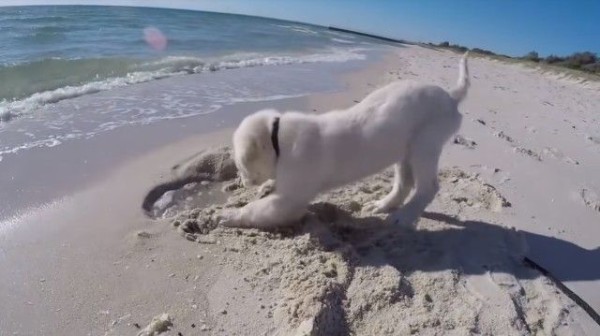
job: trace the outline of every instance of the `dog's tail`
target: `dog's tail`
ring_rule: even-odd
[[[458,104],[466,97],[470,83],[467,62],[468,50],[463,56],[460,62],[459,76],[457,86],[450,91],[450,95]]]

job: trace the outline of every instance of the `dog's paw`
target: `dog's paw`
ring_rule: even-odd
[[[238,227],[242,226],[241,223],[241,214],[239,209],[223,209],[217,216],[216,221],[217,219],[218,226],[229,227]]]
[[[363,207],[363,212],[378,214],[385,213],[389,212],[391,209],[389,205],[387,203],[382,200],[376,200],[378,201],[373,201],[366,203]]]
[[[259,199],[263,198],[269,195],[275,191],[275,180],[269,179],[271,180],[268,180],[260,186],[258,191],[258,195],[257,195]]]

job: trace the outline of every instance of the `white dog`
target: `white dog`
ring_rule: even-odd
[[[457,86],[449,92],[437,86],[419,84],[411,81],[397,81],[373,92],[360,103],[346,110],[333,111],[318,115],[290,112],[282,114],[274,110],[265,110],[254,113],[243,120],[233,135],[234,158],[244,185],[274,184],[274,192],[239,209],[222,212],[220,225],[238,227],[272,228],[299,220],[304,214],[309,203],[318,193],[355,181],[378,172],[394,163],[395,176],[391,192],[380,200],[367,205],[369,210],[376,212],[391,212],[387,220],[404,225],[414,223],[434,198],[439,189],[437,177],[439,159],[444,145],[460,126],[462,117],[457,108],[466,95],[469,87],[468,69],[465,54],[460,63],[460,72]],[[407,204],[400,208],[414,186],[416,191]]]

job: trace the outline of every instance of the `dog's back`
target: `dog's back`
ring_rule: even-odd
[[[341,185],[369,175],[405,158],[410,154],[411,144],[418,134],[426,129],[431,143],[441,147],[458,131],[463,117],[458,110],[458,105],[465,97],[469,88],[468,72],[465,55],[461,61],[458,85],[449,92],[438,86],[422,84],[414,81],[397,81],[375,91],[369,95],[361,102],[348,110],[331,112],[318,117],[321,144],[319,161],[325,162],[321,169],[328,172],[327,187]],[[344,167],[353,167],[345,170]]]

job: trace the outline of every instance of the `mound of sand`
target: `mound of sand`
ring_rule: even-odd
[[[219,244],[228,254],[227,266],[241,283],[219,293],[220,299],[238,304],[223,318],[232,318],[231,323],[223,322],[220,327],[224,334],[244,334],[243,330],[227,329],[257,319],[266,321],[264,333],[271,335],[440,335],[486,334],[491,335],[569,334],[568,326],[572,321],[569,313],[570,301],[560,295],[551,282],[521,262],[526,247],[518,231],[483,221],[459,220],[455,215],[473,217],[475,213],[493,216],[511,205],[493,186],[484,182],[480,177],[455,168],[442,170],[440,174],[441,191],[429,211],[420,220],[415,231],[386,225],[382,216],[371,215],[362,209],[365,203],[379,198],[388,191],[393,177],[391,171],[386,171],[356,183],[322,194],[310,205],[306,216],[298,225],[271,232],[248,229],[218,228],[216,218],[220,209],[242,206],[261,196],[258,190],[242,188],[234,173],[234,166],[227,147],[197,157],[190,167],[206,167],[206,160],[221,162],[220,169],[227,171],[226,178],[220,172],[206,173],[207,169],[191,169],[204,175],[215,198],[223,201],[196,207],[189,205],[169,221],[188,240],[204,244]],[[260,304],[260,310],[256,312],[239,308]]]
[[[154,317],[148,325],[138,333],[138,336],[157,336],[162,333],[168,331],[172,324],[171,319],[168,314],[164,313],[155,317]]]

